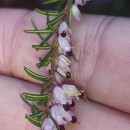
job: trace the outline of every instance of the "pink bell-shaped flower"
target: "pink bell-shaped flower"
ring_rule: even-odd
[[[61,23],[59,27],[59,35],[63,38],[64,38],[69,41],[70,41],[70,35],[69,34],[70,30],[67,23],[65,21],[61,22]]]
[[[51,115],[59,125],[62,125],[67,123],[68,122],[72,121],[72,116],[70,112],[69,111],[65,111],[63,107],[60,105],[56,105],[52,106],[52,108],[50,110]]]
[[[53,97],[55,102],[58,103],[63,104],[67,104],[67,100],[64,92],[63,89],[58,86],[55,86],[53,90]]]
[[[53,121],[50,117],[47,117],[43,122],[42,126],[42,130],[57,130],[56,126]]]

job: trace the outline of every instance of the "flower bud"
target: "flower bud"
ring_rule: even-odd
[[[77,21],[80,21],[80,16],[81,14],[79,8],[75,5],[73,5],[72,8],[72,13],[74,17]]]
[[[62,89],[63,89],[65,94],[71,97],[73,97],[77,99],[78,101],[79,99],[79,95],[81,95],[81,94],[77,88],[73,85],[69,85],[66,84],[62,85]]]
[[[58,86],[55,86],[53,90],[53,97],[56,103],[65,104],[67,104],[67,100],[64,92],[63,89]]]
[[[57,130],[56,126],[53,121],[50,117],[47,117],[44,121],[42,125],[42,130]]]

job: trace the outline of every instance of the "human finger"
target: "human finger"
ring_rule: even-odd
[[[40,130],[24,118],[25,113],[29,113],[30,111],[28,107],[23,103],[19,95],[23,92],[27,92],[36,93],[38,92],[40,87],[38,85],[21,80],[4,76],[0,76],[1,89],[0,94],[0,121],[1,122],[0,129],[9,130],[19,129],[20,130]],[[71,124],[71,123],[66,126],[66,130],[78,130],[81,128],[84,130],[88,129],[89,130],[112,130],[116,129],[121,130],[129,130],[130,124],[130,117],[128,113],[120,112],[122,111],[115,110],[106,106],[96,103],[90,101],[88,102],[81,100],[80,101],[76,103],[75,112],[77,116],[78,121],[79,122],[75,124]]]
[[[129,62],[130,58],[129,57],[130,53],[129,48],[129,43],[130,39],[129,36],[130,32],[129,28],[130,26],[128,18],[120,18],[104,16],[83,15],[81,22],[76,22],[72,21],[72,41],[74,48],[74,52],[76,55],[79,62],[72,62],[72,68],[71,79],[82,89],[83,89],[89,98],[97,102],[108,105],[117,109],[124,110],[122,111],[130,112],[130,81],[129,79],[130,75]],[[46,54],[43,52],[36,52],[30,47],[34,44],[40,42],[36,35],[24,34],[23,29],[31,28],[30,22],[31,18],[35,20],[39,28],[45,27],[45,17],[33,12],[22,10],[4,10],[0,12],[3,18],[0,22],[1,28],[4,28],[1,32],[1,54],[1,66],[0,70],[1,74],[4,74],[17,77],[31,81],[36,82],[25,73],[23,66],[26,66],[35,72],[44,75],[45,73],[44,69],[40,70],[36,69],[35,63],[37,63],[40,57],[42,57]],[[11,17],[9,23],[7,15]],[[8,31],[9,27],[13,27],[9,31]],[[5,22],[5,26],[1,24]],[[3,31],[9,33],[4,34]],[[8,37],[6,40],[5,36]]]

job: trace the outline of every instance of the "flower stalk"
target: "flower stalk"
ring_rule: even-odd
[[[42,128],[42,130],[63,130],[66,128],[63,126],[69,122],[76,123],[77,119],[75,113],[74,114],[73,109],[75,106],[75,100],[79,100],[80,97],[83,97],[83,92],[79,90],[74,85],[66,84],[63,83],[64,79],[67,79],[71,77],[71,62],[70,58],[72,57],[76,59],[73,52],[73,48],[71,42],[71,32],[72,34],[70,27],[71,21],[71,17],[74,16],[79,22],[80,18],[80,12],[78,8],[78,5],[82,6],[86,4],[89,0],[61,0],[45,0],[43,4],[48,4],[57,3],[57,5],[65,5],[65,6],[62,10],[58,11],[54,10],[55,11],[46,11],[38,9],[36,9],[37,12],[41,14],[46,15],[47,22],[46,25],[47,25],[46,29],[38,29],[35,22],[31,20],[33,28],[33,30],[25,30],[26,33],[30,33],[35,34],[40,38],[42,42],[38,45],[34,45],[31,47],[37,50],[35,51],[41,51],[48,50],[48,53],[43,57],[39,58],[39,63],[36,64],[37,68],[40,69],[44,67],[45,68],[48,75],[47,77],[42,75],[37,74],[31,70],[26,67],[24,67],[25,72],[31,77],[35,79],[43,82],[43,85],[42,85],[40,94],[37,94],[23,93],[20,95],[22,99],[31,109],[31,115],[26,114],[25,118],[38,127]],[[50,45],[50,39],[55,35],[54,43]],[[45,33],[46,37],[43,37]],[[56,6],[59,7],[61,6]],[[52,20],[49,19],[51,18]],[[41,108],[42,105],[42,110]]]

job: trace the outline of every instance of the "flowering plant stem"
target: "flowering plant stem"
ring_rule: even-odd
[[[83,92],[77,89],[74,85],[64,84],[63,85],[63,80],[66,78],[70,78],[71,74],[70,75],[71,69],[71,63],[70,58],[72,57],[76,59],[74,55],[71,43],[71,32],[70,26],[72,14],[77,20],[80,20],[80,12],[78,8],[78,5],[84,6],[88,1],[89,0],[75,0],[73,3],[73,0],[67,0],[69,1],[63,0],[45,0],[43,4],[48,4],[57,3],[58,7],[62,7],[60,6],[65,5],[65,7],[60,11],[56,10],[52,11],[45,11],[40,9],[36,9],[37,12],[46,15],[47,20],[46,25],[47,25],[46,29],[38,29],[35,22],[31,20],[33,28],[35,29],[31,30],[25,30],[26,33],[31,33],[35,34],[40,38],[42,42],[38,45],[33,45],[32,47],[37,51],[41,51],[48,50],[48,52],[45,57],[43,57],[39,58],[39,62],[35,65],[40,69],[44,67],[45,67],[47,72],[48,72],[48,76],[45,76],[37,74],[31,70],[26,67],[24,67],[25,72],[31,77],[35,79],[43,82],[43,85],[42,85],[40,94],[37,94],[23,93],[20,95],[22,99],[31,109],[31,114],[25,116],[29,121],[38,127],[42,128],[44,130],[64,130],[64,125],[68,122],[76,123],[77,119],[74,112],[72,110],[74,109],[72,109],[75,105],[75,99],[79,100],[80,97],[84,97]],[[50,39],[55,35],[56,37],[53,44],[50,44]],[[42,108],[41,110],[41,106],[43,106]]]

